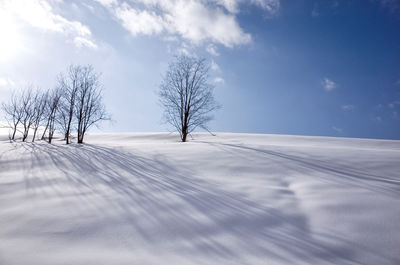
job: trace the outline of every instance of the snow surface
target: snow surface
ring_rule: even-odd
[[[72,264],[320,264],[400,264],[400,141],[293,136],[219,133],[215,137],[208,134],[197,134],[187,143],[180,143],[176,134],[160,133],[89,135],[85,145],[65,145],[58,139],[53,146],[41,141],[33,143],[10,143],[5,132],[0,137],[0,264]]]

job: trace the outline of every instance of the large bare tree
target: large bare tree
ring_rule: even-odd
[[[213,94],[214,87],[208,82],[209,76],[209,65],[205,59],[200,59],[183,55],[176,58],[174,62],[170,63],[167,71],[160,86],[159,96],[161,104],[164,108],[164,115],[165,121],[173,126],[180,134],[182,142],[186,142],[187,135],[199,127],[208,130],[207,124],[213,117],[211,113],[221,106],[215,100]]]

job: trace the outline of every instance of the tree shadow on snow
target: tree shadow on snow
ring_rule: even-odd
[[[400,190],[400,181],[398,178],[372,174],[368,172],[338,165],[331,161],[327,161],[319,160],[314,157],[305,157],[288,154],[272,150],[252,147],[234,144],[199,142],[209,144],[226,151],[233,152],[238,149],[250,152],[255,152],[270,158],[274,158],[276,163],[285,163],[287,169],[293,166],[294,171],[308,174],[312,171],[323,173],[318,175],[320,177],[332,182],[336,182],[348,185],[358,186],[360,188],[369,190],[373,192],[381,193],[389,196],[398,197]]]
[[[141,239],[150,244],[161,244],[165,242],[181,251],[195,255],[211,255],[217,258],[240,261],[243,252],[256,257],[286,262],[292,262],[297,259],[305,262],[330,261],[352,261],[351,250],[321,242],[311,236],[306,217],[300,214],[290,214],[247,199],[242,194],[224,189],[221,185],[204,181],[196,177],[196,173],[182,167],[176,168],[177,162],[172,163],[162,156],[147,157],[117,149],[88,144],[82,145],[50,145],[42,143],[26,143],[18,146],[31,154],[25,169],[26,175],[25,180],[28,191],[39,196],[57,196],[61,198],[75,197],[79,203],[76,207],[90,207],[97,210],[98,222],[88,223],[85,232],[90,236],[117,223],[116,219],[129,225],[134,236],[140,235]],[[129,242],[136,238],[121,238],[129,247]],[[51,169],[55,167],[60,177],[54,177]],[[102,216],[114,216],[102,223]]]

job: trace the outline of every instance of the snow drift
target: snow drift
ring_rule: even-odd
[[[400,141],[291,136],[218,133],[216,137],[206,134],[197,134],[187,143],[179,143],[177,135],[164,133],[114,134],[89,135],[85,145],[65,145],[59,140],[53,146],[41,141],[33,143],[9,142],[5,133],[0,140],[0,264],[219,264],[400,264]]]

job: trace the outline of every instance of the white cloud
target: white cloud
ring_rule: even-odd
[[[51,5],[52,4],[56,4],[56,0],[49,1],[39,0],[3,0],[0,6],[1,9],[5,10],[8,14],[13,16],[35,28],[41,29],[42,30],[64,34],[72,39],[78,38],[81,41],[75,42],[81,45],[83,41],[93,44],[95,43],[91,39],[91,32],[88,27],[77,21],[68,20],[67,18],[55,13]],[[90,46],[86,45],[88,47],[95,47],[95,45]]]
[[[333,126],[332,129],[338,133],[342,133],[343,131],[343,129]]]
[[[218,64],[213,60],[211,62],[211,67],[210,65],[211,70],[219,72],[220,70],[220,68]]]
[[[215,2],[219,5],[224,7],[228,12],[233,13],[237,13],[239,10],[238,3],[239,5],[238,1],[234,0],[218,0]]]
[[[251,1],[245,0],[216,0],[212,1],[212,0],[208,2],[215,2],[215,4],[222,6],[229,12],[232,13],[238,13],[240,10],[239,6],[244,3],[246,3],[246,2],[251,4],[256,5],[261,8],[272,14],[275,14],[279,9],[280,5],[280,1],[278,0],[249,0]]]
[[[115,4],[117,4],[117,0],[94,0],[105,6],[111,6]]]
[[[252,3],[255,4],[271,13],[272,14],[276,13],[279,9],[280,7],[280,1],[278,0],[251,0]]]
[[[161,33],[165,29],[166,25],[162,17],[158,16],[155,12],[151,11],[143,10],[137,10],[131,7],[128,4],[124,3],[115,9],[115,15],[121,20],[122,24],[126,29],[130,31],[131,34],[135,36],[139,34],[149,35]]]
[[[185,39],[195,44],[200,44],[206,41],[221,44],[227,47],[231,47],[250,42],[251,38],[249,34],[243,32],[236,20],[235,15],[227,14],[218,8],[212,9],[208,8],[200,2],[192,1],[188,3],[183,1],[177,1],[177,3],[166,18],[169,26],[167,30],[171,32],[175,32]]]
[[[400,105],[400,100],[396,101],[394,101],[388,104],[388,107],[392,109],[396,107],[398,105]]]
[[[221,77],[217,77],[214,79],[214,83],[219,84],[224,84],[225,82],[225,80]]]
[[[12,80],[8,78],[0,77],[0,87],[13,86],[15,86],[15,82]]]
[[[395,12],[399,10],[400,4],[398,0],[374,0],[380,2],[382,6],[389,9],[391,13],[392,12]]]
[[[355,106],[350,104],[346,105],[342,105],[341,108],[343,111],[351,111],[355,109]]]
[[[280,3],[279,0],[253,0],[249,1],[241,0],[132,0],[129,2],[122,2],[115,0],[95,0],[104,6],[112,13],[125,29],[127,29],[133,36],[163,34],[176,36],[195,45],[201,45],[207,42],[213,44],[218,44],[228,47],[233,47],[251,42],[251,36],[242,29],[239,24],[236,16],[240,9],[240,5],[245,4],[252,4],[258,6],[270,14],[274,14],[278,11]],[[214,56],[218,54],[215,46],[207,45],[207,51]]]
[[[314,3],[313,9],[311,13],[312,17],[316,17],[320,16],[319,7],[318,8],[318,3]]]
[[[82,6],[86,7],[90,12],[94,13],[95,12],[95,8],[90,4],[84,2],[80,3],[82,4]],[[79,8],[78,6],[77,8]]]
[[[98,48],[97,44],[96,44],[90,40],[82,37],[75,37],[74,40],[74,44],[79,48],[84,47],[93,48],[91,49],[96,49]]]
[[[178,54],[185,55],[189,56],[191,53],[188,49],[187,47],[183,46],[181,46],[177,51]]]
[[[216,46],[213,44],[209,44],[206,49],[206,51],[210,54],[214,56],[218,56],[220,55],[217,50]]]
[[[333,81],[327,78],[324,78],[322,82],[323,87],[325,91],[329,92],[333,90],[337,87],[337,84]]]

